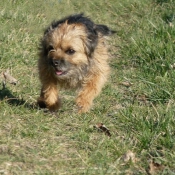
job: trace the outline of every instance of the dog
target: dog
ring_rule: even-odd
[[[78,94],[76,99],[76,103],[78,107],[78,112],[81,113],[88,112],[92,105],[94,98],[100,93],[102,88],[107,80],[109,76],[110,70],[108,63],[108,50],[106,42],[106,37],[116,32],[110,29],[106,25],[96,24],[89,18],[84,16],[83,14],[74,14],[57,21],[52,22],[50,26],[45,30],[43,38],[41,40],[39,50],[39,58],[38,62],[39,78],[42,85],[40,97],[38,99],[38,103],[39,107],[43,108],[47,108],[51,111],[56,111],[60,108],[59,89],[63,88],[66,89],[78,89]]]

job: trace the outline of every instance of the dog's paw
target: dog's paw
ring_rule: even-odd
[[[59,100],[53,104],[48,104],[42,99],[44,98],[39,97],[37,101],[38,106],[41,108],[47,108],[50,112],[54,112],[58,111],[59,107],[60,109],[61,103]]]
[[[51,105],[49,105],[46,107],[50,110],[48,111],[55,112],[59,110],[57,109],[59,109],[61,105],[59,101]]]
[[[88,112],[89,111],[92,104],[85,100],[79,99],[77,99],[76,102],[78,108],[78,112],[79,114]]]

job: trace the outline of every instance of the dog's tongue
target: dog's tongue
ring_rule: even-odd
[[[57,76],[58,75],[60,75],[64,72],[62,71],[58,70],[60,71],[56,71]]]

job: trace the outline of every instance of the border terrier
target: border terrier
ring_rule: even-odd
[[[115,32],[111,30],[106,26],[101,24],[95,24],[90,18],[86,17],[82,14],[76,14],[64,18],[58,21],[55,21],[45,30],[44,35],[41,41],[39,51],[38,70],[39,68],[39,78],[42,85],[40,97],[38,99],[38,105],[42,108],[47,108],[51,111],[56,111],[60,108],[59,89],[63,88],[66,89],[78,89],[78,94],[76,99],[76,103],[78,107],[78,112],[81,113],[89,111],[94,99],[100,92],[106,81],[107,81],[110,70],[108,63],[108,51],[106,41],[106,36],[108,36]]]

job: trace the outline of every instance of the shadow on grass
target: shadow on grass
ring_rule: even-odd
[[[162,5],[164,3],[168,3],[172,1],[170,0],[155,0],[156,3]]]
[[[23,106],[30,109],[36,109],[38,108],[36,104],[30,104],[25,101],[26,100],[20,99],[18,98],[13,95],[12,94],[7,88],[2,88],[0,91],[0,101],[4,101],[3,100],[7,102],[9,104],[13,106]]]

